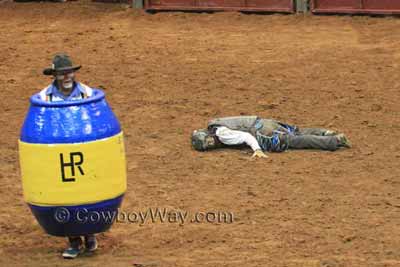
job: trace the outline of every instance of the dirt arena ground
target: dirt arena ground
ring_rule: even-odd
[[[390,17],[271,15],[229,13],[159,13],[152,15],[133,10],[124,5],[85,2],[51,3],[15,3],[3,0],[0,4],[0,83],[1,87],[0,222],[0,266],[285,266],[289,267],[346,266],[400,266],[400,198],[399,194],[400,128],[400,19]],[[191,212],[225,211],[234,213],[234,223],[204,223],[116,223],[110,231],[100,235],[100,248],[97,254],[70,261],[62,259],[60,254],[67,244],[64,239],[46,235],[37,223],[23,199],[19,169],[17,143],[19,132],[29,105],[28,97],[48,84],[51,78],[42,75],[42,69],[50,65],[54,52],[66,51],[83,66],[78,75],[80,81],[105,90],[108,101],[122,124],[125,134],[128,169],[128,190],[121,209],[127,212],[136,212],[158,207]],[[204,127],[210,117],[252,114],[275,118],[298,125],[334,128],[347,133],[354,145],[353,149],[334,152],[298,151],[270,155],[269,159],[251,160],[249,150],[227,150],[199,153],[192,150],[188,139],[193,129]]]

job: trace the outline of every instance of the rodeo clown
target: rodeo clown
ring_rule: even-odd
[[[44,69],[43,74],[46,75],[51,75],[54,77],[54,81],[48,86],[42,90],[39,94],[42,100],[51,102],[58,101],[66,101],[84,99],[92,96],[93,89],[81,83],[75,81],[75,72],[82,67],[79,65],[74,66],[70,58],[67,54],[60,53],[55,55],[53,59],[52,66],[49,68]]]
[[[207,129],[195,130],[192,134],[192,145],[195,150],[201,151],[205,151],[226,146],[237,145],[247,145],[251,147],[254,152],[252,157],[265,158],[269,157],[263,152],[282,152],[288,149],[316,149],[334,151],[342,147],[349,148],[352,146],[344,134],[330,130],[318,128],[305,128],[301,129],[295,126],[284,123],[271,119],[263,119],[256,116],[237,116],[233,117],[218,118],[209,121]]]
[[[75,72],[81,68],[80,64],[74,66],[70,58],[67,54],[60,53],[55,55],[52,62],[52,67],[44,69],[43,74],[46,75],[51,75],[54,77],[54,81],[48,86],[42,90],[39,94],[42,100],[50,102],[61,101],[71,101],[84,99],[92,96],[93,89],[79,82],[75,81]],[[80,236],[73,237],[68,237],[70,247],[63,252],[62,256],[65,258],[72,259],[77,257],[83,250],[83,242]],[[84,240],[86,251],[92,252],[97,249],[98,245],[95,235],[84,235]]]

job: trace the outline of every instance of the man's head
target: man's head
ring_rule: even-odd
[[[53,59],[51,68],[47,68],[42,72],[46,75],[53,75],[57,83],[57,87],[62,93],[67,95],[71,93],[73,88],[73,83],[75,79],[75,71],[79,70],[82,67],[79,65],[73,65],[72,61],[67,54],[60,53],[55,55]]]
[[[192,133],[192,137],[191,139],[193,148],[196,150],[201,151],[205,151],[210,149],[217,148],[217,143],[213,136],[205,129],[199,129],[201,130],[196,130]]]

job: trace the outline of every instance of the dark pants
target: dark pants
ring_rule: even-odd
[[[327,129],[313,128],[308,128],[300,129],[296,128],[294,132],[285,132],[275,131],[269,136],[264,135],[260,133],[257,133],[256,138],[261,147],[265,151],[276,152],[280,152],[284,151],[288,149],[316,149],[334,151],[338,149],[338,139],[334,136],[326,136]]]
[[[288,134],[288,148],[293,149],[318,149],[325,150],[334,151],[338,149],[338,139],[334,136],[325,136],[327,129],[313,128],[305,128],[301,129],[293,134]]]
[[[82,244],[83,243],[81,238],[80,236],[76,236],[74,237],[68,237],[69,243],[70,243],[70,247],[75,248],[79,248]],[[95,237],[95,235],[93,234],[91,235],[86,235],[84,236],[85,240],[85,242],[92,241]]]

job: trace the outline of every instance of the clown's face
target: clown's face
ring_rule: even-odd
[[[215,144],[215,141],[213,137],[211,136],[207,136],[205,140],[206,148],[214,148]]]
[[[196,150],[201,151],[205,151],[207,150],[216,148],[218,144],[218,140],[214,139],[215,137],[211,135],[207,129],[198,129],[200,130],[195,130],[192,134],[192,145]]]
[[[75,73],[72,69],[71,71],[58,72],[55,76],[55,77],[59,91],[62,93],[67,96],[71,94],[73,89],[73,85],[75,78]]]

